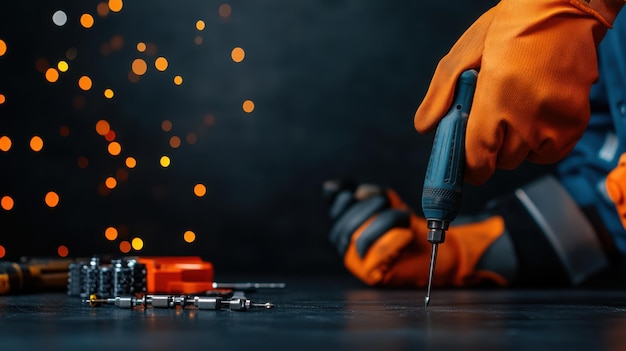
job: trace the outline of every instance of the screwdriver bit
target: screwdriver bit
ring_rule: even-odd
[[[82,301],[94,307],[106,304],[110,304],[116,307],[126,309],[131,309],[138,306],[145,308],[151,307],[156,308],[171,308],[193,306],[202,310],[219,310],[225,308],[235,311],[246,311],[253,308],[259,308],[270,309],[276,307],[271,303],[255,303],[250,300],[243,298],[234,298],[225,300],[220,297],[203,296],[169,295],[144,295],[143,297],[125,296],[120,296],[113,298],[100,298],[93,293],[89,298]]]

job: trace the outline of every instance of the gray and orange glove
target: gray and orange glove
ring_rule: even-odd
[[[590,117],[589,93],[591,86],[598,78],[596,48],[624,4],[624,0],[503,0],[477,20],[460,38],[438,65],[425,98],[415,114],[414,125],[419,132],[426,133],[434,129],[451,104],[456,82],[461,72],[472,68],[480,71],[467,127],[466,144],[466,181],[475,184],[482,184],[493,174],[496,168],[514,169],[525,160],[538,163],[554,163],[569,153],[583,133]]]
[[[609,195],[615,204],[618,214],[625,229],[626,229],[626,153],[621,155],[621,156],[617,166],[614,170],[609,173],[606,180],[606,187]]]
[[[427,225],[425,220],[413,214],[394,191],[370,185],[352,186],[342,186],[337,182],[329,181],[324,184],[325,195],[331,201],[330,214],[333,224],[330,234],[330,239],[343,259],[344,264],[350,272],[368,285],[395,287],[422,287],[427,285],[431,245],[427,240]],[[505,277],[487,268],[478,268],[480,260],[485,252],[504,232],[504,220],[500,217],[495,216],[470,224],[451,227],[447,233],[445,250],[440,250],[433,284],[451,286],[467,286],[485,283],[505,285],[509,282]]]

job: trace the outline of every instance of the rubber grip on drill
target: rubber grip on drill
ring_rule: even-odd
[[[462,190],[464,179],[465,153],[465,136],[467,121],[471,107],[478,73],[474,70],[467,70],[462,73],[457,83],[454,99],[450,109],[440,121],[435,134],[433,145],[425,177],[422,199],[422,206],[425,218],[431,220],[440,220],[446,222],[450,222],[455,218],[459,211],[461,203]]]

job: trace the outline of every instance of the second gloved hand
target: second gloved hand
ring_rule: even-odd
[[[423,133],[433,130],[450,106],[456,82],[461,72],[471,68],[480,70],[471,112],[468,121],[466,139],[466,181],[476,184],[483,183],[493,174],[496,168],[513,169],[526,160],[541,163],[556,162],[568,153],[584,132],[590,116],[589,97],[590,87],[598,77],[596,47],[624,4],[624,0],[503,0],[477,20],[462,36],[438,65],[427,93],[416,113],[414,121],[416,129]]]
[[[330,214],[333,224],[330,233],[330,239],[343,259],[345,267],[359,279],[370,285],[404,287],[422,287],[427,285],[431,245],[427,240],[427,228],[426,221],[412,213],[394,191],[371,185],[351,186],[343,187],[336,182],[327,182],[324,187],[327,197],[331,198]],[[493,217],[470,224],[449,229],[445,246],[439,252],[437,267],[433,281],[434,285],[466,286],[489,282],[501,285],[508,284],[507,279],[492,271],[477,268],[478,263],[485,252],[504,232],[504,220],[499,217]]]

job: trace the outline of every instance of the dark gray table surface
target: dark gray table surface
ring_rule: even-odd
[[[309,280],[297,279],[289,282],[285,291],[262,291],[246,295],[252,300],[275,303],[276,309],[241,312],[197,310],[192,308],[123,310],[110,306],[92,307],[81,304],[80,298],[70,297],[61,292],[0,297],[0,350],[194,350],[241,349],[261,350],[290,349],[300,350],[367,349],[401,350],[418,349],[483,350],[556,350],[626,350],[626,289],[540,289],[522,290],[478,289],[472,290],[434,289],[430,308],[426,312],[423,305],[424,290],[382,290],[366,287],[352,280],[313,278]]]

